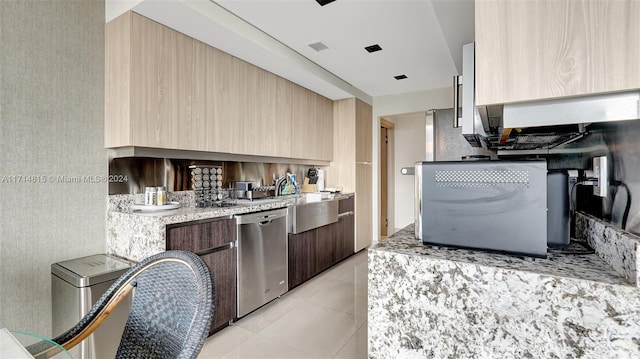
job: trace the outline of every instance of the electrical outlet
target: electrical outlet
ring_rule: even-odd
[[[598,157],[593,157],[593,172],[598,181],[596,185],[593,186],[593,194],[600,197],[607,197],[608,193],[609,180],[608,179],[608,173],[607,156],[602,156]]]

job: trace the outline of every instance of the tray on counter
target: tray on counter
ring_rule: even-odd
[[[138,204],[134,204],[131,206],[132,210],[136,211],[147,212],[153,212],[169,210],[176,209],[181,207],[181,204],[178,202],[168,202],[167,204],[163,205],[152,205]]]

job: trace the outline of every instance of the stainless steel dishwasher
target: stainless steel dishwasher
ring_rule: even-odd
[[[235,216],[237,227],[237,251],[238,261],[237,286],[238,290],[237,301],[237,314],[238,318],[242,317],[254,310],[285,293],[288,289],[287,246],[287,208]]]

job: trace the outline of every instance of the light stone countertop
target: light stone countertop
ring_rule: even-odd
[[[368,252],[368,332],[369,358],[640,358],[640,288],[636,288],[635,255],[637,236],[613,228],[588,215],[578,215],[576,233],[590,245],[607,244],[595,248],[595,253],[571,254],[566,252],[584,252],[583,244],[573,243],[563,251],[550,250],[547,258],[530,260],[519,256],[474,250],[426,245],[415,239],[412,225],[371,247]],[[626,245],[618,245],[615,253],[611,250],[614,240]],[[606,236],[606,241],[594,239],[589,236]]]
[[[241,203],[231,207],[195,207],[194,203],[183,203],[179,209],[157,212],[142,212],[132,211],[129,205],[123,205],[107,212],[106,227],[107,232],[106,239],[106,253],[137,262],[155,254],[166,251],[166,231],[167,225],[210,219],[233,216],[233,215],[263,211],[280,208],[284,208],[293,204],[292,198],[283,200],[257,201],[253,203]]]
[[[193,191],[185,191],[181,192],[169,192],[168,201],[181,203],[181,207],[177,209],[157,212],[140,212],[131,210],[132,203],[143,202],[143,194],[131,195],[111,195],[108,199],[108,208],[106,222],[106,253],[135,262],[166,250],[166,231],[167,225],[233,216],[234,215],[264,211],[292,206],[306,203],[305,199],[299,195],[278,197],[268,199],[251,201],[238,199],[236,205],[229,207],[195,207]],[[331,196],[335,199],[344,199],[354,195],[347,193]]]
[[[543,275],[592,281],[627,286],[632,286],[625,278],[617,272],[594,252],[590,251],[578,242],[572,241],[571,245],[562,250],[549,249],[547,258],[528,258],[520,256],[493,252],[422,244],[419,240],[415,239],[413,223],[387,239],[379,242],[370,248],[370,251],[381,251],[407,255],[414,255],[427,256],[431,260],[443,260],[488,267],[499,268],[505,271],[523,271]],[[566,253],[591,253],[589,254],[564,254]]]

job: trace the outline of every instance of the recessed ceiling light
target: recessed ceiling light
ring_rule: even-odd
[[[365,47],[365,50],[369,52],[370,53],[376,52],[382,50],[382,48],[377,44],[373,44],[375,45],[372,45]]]
[[[329,49],[329,47],[321,40],[319,41],[313,42],[308,44],[308,46],[315,50],[317,52],[321,52],[321,51]]]
[[[330,3],[336,1],[334,0],[316,0],[316,1],[319,5],[324,6]]]
[[[407,76],[403,74],[401,75],[394,76],[395,79],[398,80],[407,79]]]

